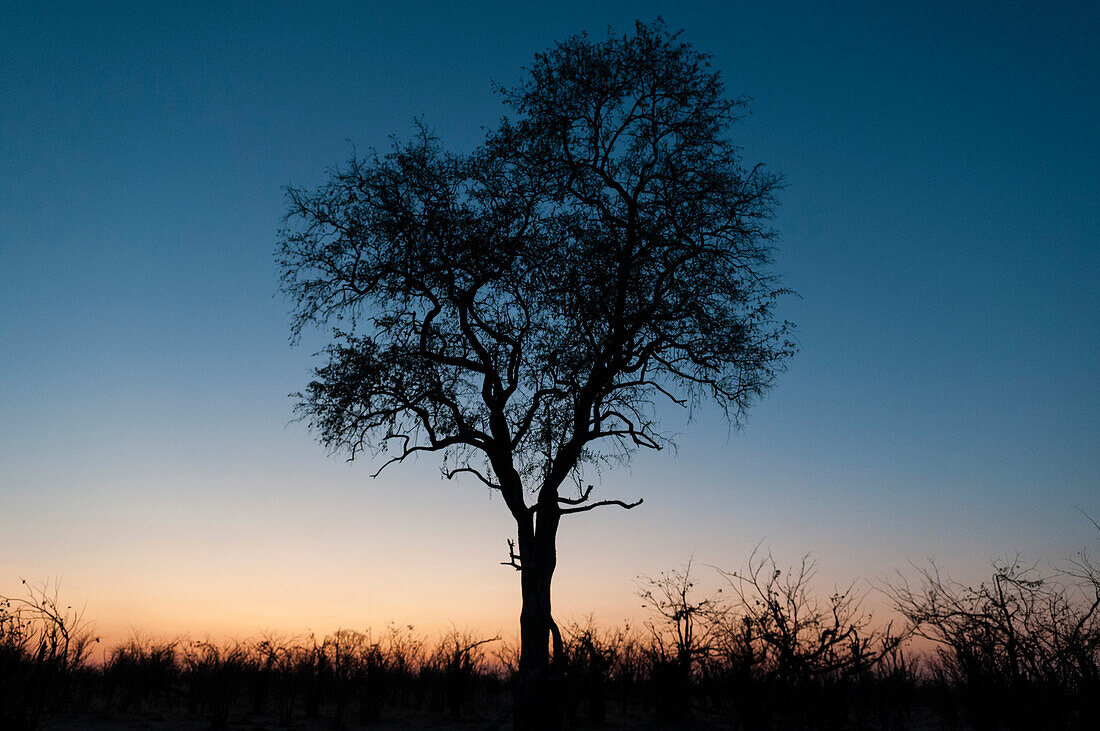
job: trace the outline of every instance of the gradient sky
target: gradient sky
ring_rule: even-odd
[[[278,297],[274,249],[287,184],[314,186],[353,150],[388,146],[388,135],[408,136],[418,115],[453,149],[468,151],[503,112],[490,83],[513,84],[535,53],[579,30],[601,35],[659,15],[712,58],[732,94],[752,96],[752,115],[734,128],[747,159],[783,173],[776,268],[801,296],[783,301],[780,315],[796,322],[801,352],[738,433],[711,411],[667,414],[679,446],[602,475],[602,495],[646,500],[634,512],[598,511],[564,520],[556,585],[557,615],[611,623],[641,616],[634,581],[688,559],[737,569],[761,540],[783,565],[813,551],[824,590],[861,576],[874,582],[930,557],[961,578],[981,577],[992,558],[1016,552],[1056,561],[1099,539],[1081,511],[1100,519],[1100,50],[1100,14],[1095,3],[794,3],[455,3],[12,3],[5,9],[0,40],[0,594],[19,594],[19,580],[62,580],[62,596],[85,607],[106,639],[130,631],[249,636],[264,628],[296,633],[409,621],[428,631],[454,624],[512,634],[518,618],[518,575],[501,565],[512,530],[505,506],[474,482],[443,482],[431,457],[369,479],[370,464],[329,457],[293,415],[289,394],[305,385],[320,335],[290,348],[288,304]]]

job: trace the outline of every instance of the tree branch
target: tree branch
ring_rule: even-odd
[[[631,504],[620,500],[605,500],[578,507],[558,509],[560,514],[571,514],[585,512],[599,507],[610,506],[617,506],[628,510],[638,506],[644,502],[644,498],[640,498]]]
[[[509,560],[505,562],[501,562],[501,565],[514,567],[513,568],[518,571],[522,571],[521,558],[519,554],[515,550],[515,541],[511,539],[508,539],[509,555]]]
[[[502,486],[489,480],[481,471],[469,466],[460,467],[449,469],[445,467],[441,469],[443,474],[447,479],[452,479],[457,475],[461,473],[467,473],[472,474],[484,484],[493,490],[503,491]]]
[[[562,504],[571,505],[579,505],[587,501],[593,489],[593,485],[589,484],[582,494],[579,498],[569,498],[557,497],[557,501]]]

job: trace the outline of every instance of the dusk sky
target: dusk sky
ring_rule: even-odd
[[[1016,554],[1056,562],[1100,541],[1085,513],[1100,521],[1100,16],[1096,3],[737,3],[401,3],[11,3],[0,31],[0,596],[21,594],[20,580],[55,581],[112,642],[134,629],[156,635],[251,636],[266,628],[291,633],[410,623],[431,632],[453,624],[506,635],[517,631],[519,574],[502,565],[515,527],[502,501],[474,481],[443,481],[431,455],[369,479],[377,463],[329,456],[291,411],[326,334],[290,346],[290,303],[277,294],[276,241],[288,185],[315,186],[353,153],[411,136],[418,116],[453,150],[470,151],[505,112],[492,84],[513,85],[536,53],[580,30],[598,38],[659,16],[712,59],[732,95],[752,96],[752,114],[732,129],[746,161],[782,174],[775,269],[799,296],[782,299],[778,315],[797,324],[798,355],[737,432],[713,409],[662,412],[679,449],[640,455],[630,466],[602,473],[599,495],[646,502],[630,513],[610,508],[564,518],[554,592],[559,620],[589,614],[607,624],[643,618],[634,581],[687,560],[737,569],[760,542],[784,565],[814,553],[822,592],[861,577],[873,585],[932,557],[953,576],[980,579],[993,558]]]

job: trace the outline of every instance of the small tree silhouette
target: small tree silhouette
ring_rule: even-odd
[[[771,553],[752,552],[745,568],[736,572],[718,571],[728,584],[731,604],[717,633],[720,652],[733,678],[752,690],[737,692],[746,717],[767,718],[782,707],[795,723],[804,723],[813,717],[843,724],[851,710],[839,692],[841,685],[862,679],[885,658],[897,659],[895,654],[907,635],[893,631],[892,625],[874,627],[871,614],[862,609],[864,595],[852,585],[834,591],[822,600],[811,588],[816,572],[814,560],[806,554],[795,568],[779,569]]]
[[[745,569],[739,572],[720,571],[736,597],[734,611],[735,621],[728,623],[734,646],[755,647],[753,658],[757,662],[766,664],[780,681],[801,677],[823,676],[840,672],[860,672],[875,664],[903,641],[905,635],[892,632],[892,626],[873,628],[871,615],[862,610],[863,594],[855,590],[855,584],[836,590],[823,601],[812,592],[812,582],[816,573],[815,563],[809,555],[803,557],[798,566],[785,571],[779,568],[771,554],[761,554],[754,550]]]
[[[693,559],[689,559],[678,569],[661,572],[657,578],[643,577],[638,594],[644,601],[643,607],[656,617],[645,623],[652,639],[651,650],[658,717],[665,719],[685,719],[691,715],[691,677],[696,664],[714,649],[713,641],[715,632],[726,609],[717,594],[701,598],[696,595],[693,576]]]

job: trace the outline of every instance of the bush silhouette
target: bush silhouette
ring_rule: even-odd
[[[705,594],[697,588],[693,561],[638,584],[650,618],[639,627],[598,627],[591,617],[562,624],[562,720],[568,729],[641,726],[758,729],[910,728],[915,724],[942,728],[1005,729],[1042,728],[1092,729],[1100,726],[1100,570],[1085,552],[1057,569],[1016,561],[995,563],[990,579],[974,587],[952,582],[932,565],[885,588],[907,623],[903,631],[875,623],[862,607],[863,593],[850,587],[823,594],[814,591],[814,562],[808,557],[792,568],[779,568],[770,554],[754,553],[739,571],[708,570],[721,587]],[[407,727],[488,722],[498,729],[518,671],[517,643],[456,628],[428,638],[409,625],[391,624],[381,631],[340,629],[324,637],[264,635],[256,640],[219,642],[150,639],[137,634],[107,653],[101,666],[87,662],[91,636],[78,613],[58,601],[55,589],[43,584],[20,599],[0,599],[0,729],[35,729],[60,716],[106,717],[114,722],[206,723],[211,727],[387,724]],[[934,643],[934,652],[917,653],[902,641],[912,633]]]
[[[89,626],[83,621],[82,612],[60,602],[57,584],[30,585],[24,579],[25,593],[22,597],[0,597],[0,722],[1,728],[17,730],[38,728],[50,713],[56,712],[66,705],[85,666],[93,638]]]

